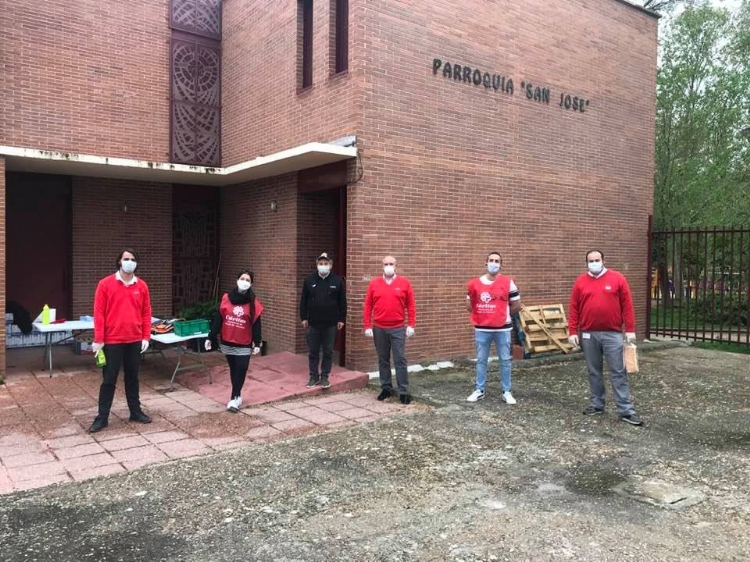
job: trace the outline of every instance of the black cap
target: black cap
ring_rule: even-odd
[[[325,260],[332,261],[333,261],[332,258],[330,258],[327,252],[323,252],[317,257],[316,261],[323,259]]]

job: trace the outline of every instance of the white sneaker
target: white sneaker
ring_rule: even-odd
[[[512,405],[517,403],[509,390],[508,392],[504,392],[502,396],[504,400],[507,404]]]
[[[238,410],[236,402],[236,399],[232,398],[227,404],[227,408],[226,409],[231,412],[235,412]]]
[[[479,390],[476,390],[467,398],[467,402],[476,402],[480,400],[484,399],[485,395],[484,391]]]
[[[242,402],[242,398],[243,397],[239,396],[235,398],[236,405],[236,409],[239,410],[241,408]]]

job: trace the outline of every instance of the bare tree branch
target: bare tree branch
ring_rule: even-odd
[[[657,12],[661,12],[669,10],[677,4],[685,0],[642,0],[642,6],[647,9]]]

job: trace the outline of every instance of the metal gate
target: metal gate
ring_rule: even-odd
[[[649,230],[649,297],[647,301],[647,337],[664,336],[690,340],[731,343],[750,346],[750,324],[748,311],[750,307],[750,229],[719,227],[669,230]]]

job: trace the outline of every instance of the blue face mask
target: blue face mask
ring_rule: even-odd
[[[500,264],[496,263],[488,263],[487,265],[487,269],[490,274],[497,274],[500,270]]]

